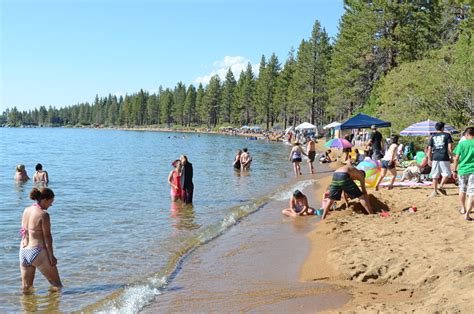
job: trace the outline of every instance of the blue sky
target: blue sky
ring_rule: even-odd
[[[165,1],[137,0],[61,0],[50,1],[28,0],[0,0],[0,39],[0,111],[15,106],[22,111],[43,105],[61,107],[94,100],[95,95],[104,96],[111,94],[122,95],[134,93],[140,89],[156,92],[160,85],[173,88],[179,80],[187,85],[205,83],[211,75],[225,73],[230,66],[237,76],[248,61],[257,66],[263,53],[267,58],[274,52],[283,64],[291,47],[297,48],[302,39],[309,38],[314,22],[317,18],[332,37],[336,35],[339,20],[343,13],[342,0],[246,0],[239,1],[215,0],[169,0]]]

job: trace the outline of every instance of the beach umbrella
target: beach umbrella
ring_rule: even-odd
[[[333,122],[329,124],[324,126],[323,129],[328,129],[336,127],[342,124],[336,121],[334,122]]]
[[[285,134],[286,134],[294,129],[293,126],[291,126],[286,129],[285,130]]]
[[[307,122],[303,122],[294,129],[298,130],[313,129],[317,128],[316,126],[312,124]]]
[[[254,126],[249,129],[253,131],[257,131],[261,130],[261,128],[257,126]]]
[[[246,125],[245,125],[240,128],[242,129],[250,129],[250,127]]]
[[[334,139],[332,139],[324,144],[324,147],[331,148],[351,148],[353,145],[348,141],[344,139],[336,138]]]
[[[435,128],[435,123],[436,125],[437,121],[427,120],[425,121],[419,122],[412,125],[400,132],[400,135],[405,136],[428,136],[432,134],[437,132]],[[444,128],[445,131],[452,133],[458,133],[458,131],[452,126],[446,124]]]

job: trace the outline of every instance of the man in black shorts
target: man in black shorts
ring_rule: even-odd
[[[326,204],[322,218],[324,220],[329,210],[335,201],[340,201],[343,191],[348,198],[359,198],[360,202],[369,215],[374,213],[374,212],[371,206],[367,191],[365,185],[365,172],[357,169],[350,165],[346,165],[337,169],[333,174],[332,181],[328,188],[330,201]],[[361,189],[355,184],[354,180],[359,180]]]
[[[307,140],[307,149],[308,163],[310,174],[314,174],[314,168],[313,163],[315,159],[316,155],[316,148],[315,141],[310,137],[308,137]]]

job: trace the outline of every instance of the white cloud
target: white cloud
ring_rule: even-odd
[[[194,82],[197,84],[201,83],[204,85],[208,84],[210,80],[214,75],[218,75],[222,81],[224,80],[229,68],[233,71],[234,77],[238,80],[240,73],[246,69],[249,62],[251,62],[250,60],[244,57],[240,56],[225,56],[223,60],[220,60],[213,62],[213,68],[211,72],[207,75],[197,77]],[[255,76],[258,76],[259,64],[252,64],[252,69]]]

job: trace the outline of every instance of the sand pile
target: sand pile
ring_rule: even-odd
[[[458,212],[458,201],[457,188],[453,185],[447,189],[448,196],[429,198],[430,188],[396,188],[390,191],[385,189],[377,192],[369,189],[375,209],[389,210],[389,217],[359,214],[361,207],[356,200],[351,200],[348,209],[341,203],[338,209],[332,212],[326,221],[319,223],[316,229],[310,236],[313,243],[312,252],[303,269],[302,276],[303,280],[319,280],[324,279],[351,287],[354,299],[342,310],[365,310],[414,311],[432,312],[439,311],[458,312],[470,312],[474,307],[474,223],[466,222]],[[414,213],[407,210],[414,204],[418,211]]]

